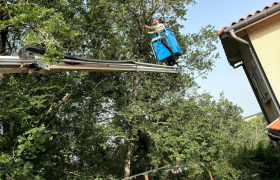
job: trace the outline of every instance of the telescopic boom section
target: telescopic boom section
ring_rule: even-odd
[[[84,60],[62,59],[59,64],[54,65],[50,65],[44,64],[42,60],[38,59],[23,59],[17,56],[0,56],[0,73],[14,73],[29,74],[36,71],[40,73],[43,73],[47,71],[104,71],[127,72],[142,72],[165,73],[178,73],[180,68],[171,66],[159,65],[147,63],[143,63],[132,61],[118,61],[100,60],[82,61]]]
[[[178,73],[180,68],[178,67],[161,65],[146,63],[137,62],[129,60],[124,61],[110,60],[104,60],[84,58],[77,57],[66,55],[64,55],[64,59],[61,60],[59,64],[52,65],[48,65],[39,58],[45,53],[44,49],[32,46],[24,46],[19,52],[19,56],[0,56],[0,73],[14,73],[29,74],[36,71],[40,73],[43,73],[47,71],[96,71],[131,72],[141,72],[164,73]]]

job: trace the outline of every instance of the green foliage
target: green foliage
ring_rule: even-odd
[[[233,174],[237,172],[239,172],[239,178],[246,179],[250,179],[253,173],[254,174],[259,174],[262,180],[263,179],[277,179],[279,178],[279,174],[277,170],[280,166],[279,161],[276,160],[280,158],[279,152],[273,151],[271,147],[267,146],[267,143],[265,143],[259,142],[254,148],[250,149],[248,149],[245,145],[244,147],[239,149],[237,154],[233,155],[229,163],[234,170]]]
[[[0,7],[0,11],[5,12],[5,18],[0,21],[0,31],[8,32],[9,38],[5,54],[15,54],[20,45],[29,44],[39,45],[48,48],[44,59],[50,63],[57,63],[64,53],[88,57],[119,60],[128,59],[144,62],[155,63],[144,24],[152,24],[154,18],[162,18],[166,26],[174,31],[184,54],[179,60],[184,69],[177,74],[129,73],[100,73],[78,72],[34,74],[27,76],[16,74],[12,75],[6,74],[0,83],[0,119],[4,126],[4,134],[0,136],[0,179],[118,179],[170,164],[186,164],[193,166],[203,163],[223,159],[225,160],[206,168],[199,167],[182,175],[174,175],[164,172],[148,174],[150,179],[209,179],[208,170],[212,172],[214,179],[247,179],[253,173],[259,173],[263,176],[272,177],[266,174],[279,167],[268,162],[279,156],[262,145],[267,143],[267,138],[263,133],[266,125],[262,117],[245,123],[241,116],[242,110],[227,100],[222,93],[219,101],[213,101],[208,93],[196,93],[199,87],[194,80],[199,77],[206,78],[207,73],[213,69],[214,63],[219,56],[216,52],[217,37],[212,26],[203,27],[198,33],[183,35],[179,31],[183,26],[177,23],[178,18],[184,19],[189,5],[196,3],[192,0],[165,1],[161,0],[146,1],[138,0],[133,1],[119,0],[75,1],[51,0],[53,1],[7,1]]]
[[[108,140],[108,129],[102,124],[104,110],[103,105],[106,101],[106,96],[117,87],[116,80],[110,81],[105,81],[113,76],[109,73],[104,76],[102,73],[89,74],[71,73],[48,73],[43,75],[37,74],[33,74],[29,77],[18,75],[6,75],[0,87],[1,89],[1,120],[4,125],[4,133],[1,139],[1,156],[0,175],[6,177],[30,179],[45,179],[81,176],[85,171],[96,177],[100,176],[104,173],[98,174],[101,168],[108,166],[109,160],[113,155],[111,144],[105,144]],[[100,154],[103,154],[104,158],[100,159]],[[107,151],[112,152],[107,155]],[[86,90],[90,87],[90,91]]]
[[[47,62],[50,64],[56,63],[61,59],[63,54],[68,53],[80,55],[84,55],[87,50],[96,48],[97,52],[100,48],[100,41],[103,41],[102,37],[108,35],[111,30],[104,18],[107,15],[100,13],[103,12],[103,8],[97,8],[92,12],[87,10],[91,8],[91,4],[84,1],[80,1],[70,2],[62,0],[42,1],[16,1],[12,0],[10,1],[3,2],[0,8],[0,12],[4,12],[5,16],[0,22],[0,30],[7,31],[9,32],[9,39],[7,46],[6,54],[15,54],[19,47],[23,45],[38,45],[47,49],[47,52],[43,58]],[[102,29],[96,22],[103,24]],[[104,2],[99,5],[105,4]]]

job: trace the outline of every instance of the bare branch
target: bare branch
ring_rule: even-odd
[[[153,123],[156,124],[164,124],[169,125],[169,123],[167,122],[159,122],[157,123]]]
[[[124,136],[114,136],[116,137],[112,137],[112,139],[121,138],[123,138],[127,140],[128,141],[132,141],[136,139],[131,138],[133,139],[130,139]]]

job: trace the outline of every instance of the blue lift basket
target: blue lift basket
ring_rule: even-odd
[[[175,60],[179,58],[180,55],[182,55],[182,51],[175,37],[175,34],[168,28],[164,28],[164,29],[150,37],[151,39],[151,44],[153,52],[156,58],[159,62],[165,62],[170,65],[169,61],[171,61],[175,62]],[[170,51],[162,41],[161,38],[161,37],[165,35],[166,35],[166,39],[167,43],[172,50],[176,57],[173,57]]]

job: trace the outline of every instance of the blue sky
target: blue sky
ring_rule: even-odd
[[[197,4],[193,6],[190,6],[187,14],[187,21],[182,22],[185,28],[180,31],[185,34],[198,32],[200,28],[209,24],[213,25],[217,30],[221,30],[225,26],[230,26],[232,22],[237,21],[241,18],[246,18],[248,14],[254,14],[256,10],[261,10],[267,5],[271,6],[275,1],[267,0],[197,0]],[[201,87],[201,92],[205,91],[210,93],[214,99],[219,99],[220,93],[224,92],[226,98],[241,107],[244,111],[242,115],[245,117],[256,113],[261,112],[260,108],[242,68],[234,69],[228,64],[221,42],[218,45],[218,50],[220,53],[220,58],[216,61],[214,70],[208,74],[208,78],[205,80],[198,79],[198,83]]]

